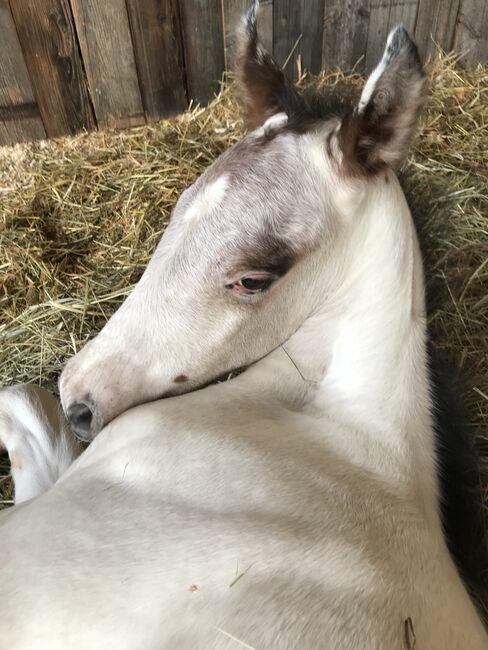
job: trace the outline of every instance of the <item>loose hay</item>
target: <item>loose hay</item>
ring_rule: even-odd
[[[32,381],[54,389],[62,366],[103,324],[129,292],[146,265],[168,221],[170,210],[182,190],[192,183],[210,162],[244,133],[231,89],[227,86],[207,109],[196,108],[173,120],[126,131],[94,133],[0,149],[0,385]],[[485,507],[488,502],[488,336],[488,182],[485,166],[488,143],[488,66],[469,72],[461,71],[453,57],[439,57],[431,66],[430,100],[417,141],[402,179],[418,225],[426,261],[431,331],[436,347],[448,353],[462,371],[467,383],[467,403],[482,460]],[[11,489],[6,458],[0,462],[0,506],[11,503]],[[345,83],[357,88],[360,78],[334,74],[322,77],[319,83]]]

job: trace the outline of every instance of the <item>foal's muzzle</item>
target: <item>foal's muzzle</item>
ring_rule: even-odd
[[[77,438],[85,442],[91,442],[103,426],[100,417],[97,415],[95,406],[90,398],[86,398],[84,401],[76,402],[69,405],[66,410],[66,416],[68,419],[71,427]]]

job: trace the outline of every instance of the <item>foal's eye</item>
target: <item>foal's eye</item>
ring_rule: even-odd
[[[242,287],[247,291],[252,292],[257,292],[266,290],[270,285],[273,279],[269,278],[256,278],[248,277],[240,280],[239,282]]]
[[[259,277],[247,276],[225,286],[226,288],[233,289],[242,294],[246,294],[246,295],[262,293],[268,289],[276,278],[271,276]]]

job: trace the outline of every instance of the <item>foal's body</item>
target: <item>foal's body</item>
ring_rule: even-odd
[[[420,259],[408,211],[393,173],[378,179],[377,194],[364,206],[361,242],[374,242],[379,228],[384,233],[367,274],[361,263],[339,270],[336,296],[337,320],[318,312],[282,346],[232,381],[131,409],[107,426],[49,493],[2,516],[0,531],[4,556],[0,577],[4,615],[0,623],[0,647],[30,650],[228,648],[297,648],[392,649],[418,648],[461,650],[486,649],[486,635],[446,548],[438,518],[432,438],[423,350],[425,333]],[[380,328],[383,345],[377,346],[378,325],[388,316],[371,305],[372,287],[378,296],[391,291],[387,327]],[[393,264],[385,258],[385,232],[401,244],[401,253]],[[368,328],[360,316],[368,308]],[[321,329],[327,316],[328,332]],[[344,314],[342,300],[350,305]]]
[[[253,382],[258,368],[227,384],[132,410],[107,428],[55,488],[35,501],[7,514],[0,530],[4,555],[1,590],[8,594],[0,627],[2,647],[26,650],[151,649],[238,648],[225,632],[255,648],[378,648],[403,650],[406,619],[411,619],[416,636],[427,649],[485,649],[487,644],[481,625],[448,554],[440,528],[429,517],[413,483],[400,487],[391,479],[392,469],[371,471],[383,446],[370,438],[362,443],[353,462],[344,455],[344,444],[362,433],[336,423],[332,417],[295,412],[283,405],[271,387],[265,392],[263,382],[297,384],[296,372],[282,351],[259,370],[259,381]]]
[[[394,172],[404,158],[424,96],[425,80],[415,47],[402,28],[391,34],[381,63],[367,83],[355,112],[303,121],[307,106],[257,42],[254,8],[242,23],[240,78],[245,89],[248,120],[257,129],[223,156],[180,198],[159,248],[135,290],[99,335],[66,365],[60,384],[63,407],[76,433],[92,443],[49,492],[0,516],[3,561],[0,567],[0,648],[20,650],[203,650],[241,647],[278,650],[487,650],[488,641],[482,624],[448,552],[441,529],[434,438],[428,382],[422,266],[411,216]],[[27,484],[31,451],[47,439],[24,408],[13,414],[0,393],[0,418],[22,435],[2,437],[17,466],[16,483]],[[157,398],[200,387],[224,371],[256,362],[234,380],[162,400]]]

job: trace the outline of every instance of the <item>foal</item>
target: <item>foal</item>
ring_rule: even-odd
[[[401,27],[390,34],[383,58],[366,85],[356,108],[341,115],[302,99],[257,42],[254,8],[241,25],[239,71],[251,133],[217,160],[179,200],[166,233],[139,284],[101,333],[67,364],[60,383],[63,407],[79,437],[94,441],[48,492],[0,516],[2,545],[0,647],[30,650],[250,648],[280,650],[293,648],[486,650],[488,639],[449,554],[441,528],[427,364],[424,289],[421,260],[411,216],[394,171],[404,160],[424,98],[425,81],[415,47]],[[234,380],[195,390],[231,368],[253,364]]]

